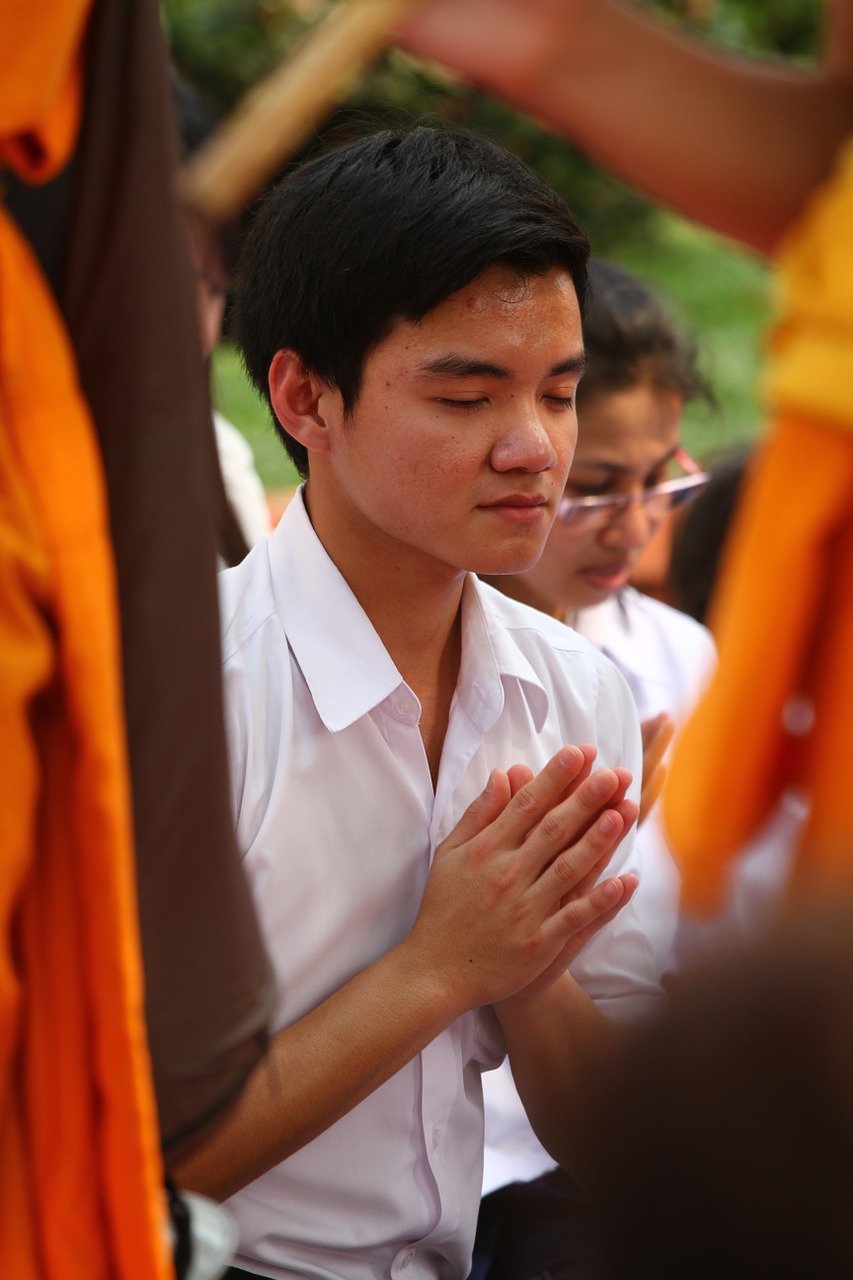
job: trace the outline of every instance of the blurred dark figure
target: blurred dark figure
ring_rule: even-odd
[[[130,766],[148,1035],[166,1164],[214,1128],[264,1051],[273,986],[235,844],[227,792],[216,585],[218,475],[205,369],[199,341],[186,215],[176,198],[178,155],[174,108],[158,7],[152,0],[97,0],[87,24],[84,116],[70,165],[53,183],[30,191],[10,182],[9,209],[46,268],[73,345],[81,387],[90,408],[103,464],[119,598],[125,714]]]
[[[758,948],[735,953],[686,979],[659,1020],[643,1029],[603,1083],[590,1118],[591,1155],[600,1210],[596,1240],[599,1280],[688,1280],[838,1280],[853,1273],[853,905],[847,902],[794,924],[790,919]]]

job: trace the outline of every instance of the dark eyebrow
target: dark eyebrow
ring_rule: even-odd
[[[483,377],[506,379],[512,375],[508,368],[457,353],[449,353],[428,362],[421,366],[420,372],[424,374],[456,377],[460,378]],[[548,371],[546,377],[555,377],[566,374],[582,373],[586,364],[586,358],[582,353],[559,362]]]
[[[423,364],[420,371],[425,374],[450,376],[461,378],[481,376],[500,378],[508,378],[510,374],[507,368],[473,358],[469,358],[457,353],[449,353]]]
[[[547,377],[556,377],[565,374],[572,374],[576,373],[582,375],[586,367],[587,361],[584,352],[560,362],[551,368],[548,373]]]
[[[633,471],[633,467],[629,465],[613,462],[603,459],[590,459],[582,459],[578,464],[582,469],[601,470],[614,474],[627,474]],[[662,457],[654,462],[648,469],[651,472],[671,461],[675,454],[681,446],[677,445]]]

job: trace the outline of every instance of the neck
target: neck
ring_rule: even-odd
[[[552,601],[533,587],[525,575],[507,575],[484,576],[484,580],[509,597],[534,608],[569,625],[574,625],[577,612],[562,604]]]
[[[353,587],[354,592],[365,610],[402,677],[417,696],[421,706],[419,726],[434,787],[436,782],[461,662],[461,584],[448,598],[430,597],[419,588],[396,597],[375,592],[371,583],[366,599]]]
[[[371,525],[366,537],[338,536],[334,521],[324,521],[321,503],[314,504],[306,501],[316,533],[371,622],[404,680],[418,697],[422,707],[420,727],[434,783],[436,777],[461,661],[461,600],[466,573],[436,561],[422,553],[385,537]]]

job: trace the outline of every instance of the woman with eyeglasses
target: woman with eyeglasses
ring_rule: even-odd
[[[714,664],[714,646],[708,631],[692,618],[631,588],[629,578],[638,558],[668,512],[690,501],[706,485],[707,477],[684,451],[680,443],[682,412],[687,401],[711,395],[697,369],[694,347],[644,286],[616,266],[594,260],[591,269],[591,295],[583,330],[588,365],[578,391],[578,443],[564,499],[539,562],[523,574],[490,579],[495,587],[564,620],[607,654],[624,673],[643,720],[646,774],[652,774],[651,787],[644,785],[642,817],[636,845],[664,840],[653,799],[662,775],[656,764],[676,726],[691,709]],[[556,1168],[529,1128],[508,1067],[484,1075],[486,1146],[483,1192],[471,1280],[533,1280],[547,1274],[554,1280],[585,1277],[584,1257],[585,1202],[567,1174]],[[674,865],[659,853],[647,862],[663,868],[653,882],[647,874],[638,892],[658,899],[662,918],[674,918],[679,881]],[[659,973],[665,971],[673,938],[666,938],[657,959]]]

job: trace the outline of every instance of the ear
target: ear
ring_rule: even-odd
[[[268,378],[271,403],[277,418],[284,429],[310,452],[329,452],[327,424],[321,411],[321,399],[329,403],[330,389],[322,380],[306,368],[297,352],[284,348],[277,351],[271,363]]]

